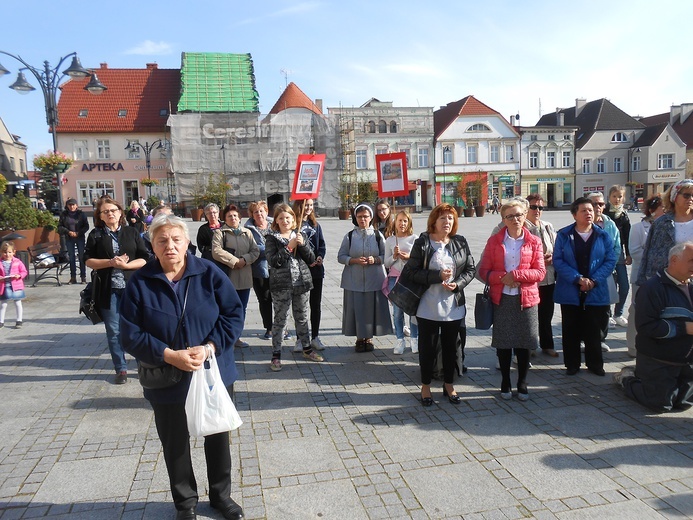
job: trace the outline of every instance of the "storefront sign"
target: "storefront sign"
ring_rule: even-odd
[[[82,165],[81,171],[88,171],[90,172],[94,170],[101,171],[125,171],[122,163],[86,163]]]
[[[652,174],[652,181],[668,181],[677,180],[682,177],[681,172],[660,172]]]

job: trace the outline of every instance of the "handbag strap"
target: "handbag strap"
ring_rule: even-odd
[[[174,338],[178,338],[178,336],[182,323],[185,311],[187,304],[188,294],[190,282],[188,281],[185,292],[184,296],[183,307],[180,318],[179,318],[177,326],[174,334]]]

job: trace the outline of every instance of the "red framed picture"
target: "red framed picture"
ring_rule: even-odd
[[[324,172],[324,166],[326,158],[326,154],[303,154],[298,156],[291,196],[291,200],[316,199],[318,196]]]
[[[389,154],[379,154],[375,156],[378,185],[378,192],[380,197],[392,197],[409,195],[408,184],[408,177],[406,155],[403,151]]]

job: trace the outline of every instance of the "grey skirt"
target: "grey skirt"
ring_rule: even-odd
[[[494,306],[494,311],[492,335],[492,347],[499,349],[517,348],[534,350],[538,348],[539,343],[538,306],[521,309],[520,300],[520,295],[510,295],[502,294],[500,304]]]
[[[342,333],[346,336],[354,336],[359,339],[363,339],[392,334],[393,332],[388,300],[381,291],[361,292],[345,290],[343,296],[343,308]]]

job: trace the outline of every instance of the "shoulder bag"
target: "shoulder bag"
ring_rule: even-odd
[[[103,321],[96,303],[97,299],[96,295],[99,282],[99,276],[97,271],[92,271],[92,279],[80,293],[80,302],[79,313],[83,313],[91,323],[95,325]]]
[[[146,363],[138,360],[138,376],[141,386],[146,389],[160,389],[172,386],[181,381],[183,372],[176,367],[168,363],[159,366]],[[183,307],[174,336],[174,342],[178,337],[184,315],[187,302],[189,281],[185,293]]]
[[[413,279],[411,267],[407,261],[391,291],[387,294],[387,298],[395,305],[403,310],[407,315],[414,316],[416,315],[421,298],[429,286],[416,283]],[[429,260],[425,257],[424,266],[426,270]]]
[[[490,329],[493,323],[493,304],[490,297],[490,288],[487,282],[482,293],[477,293],[476,297],[474,313],[475,321],[475,328],[479,330],[486,330]]]

